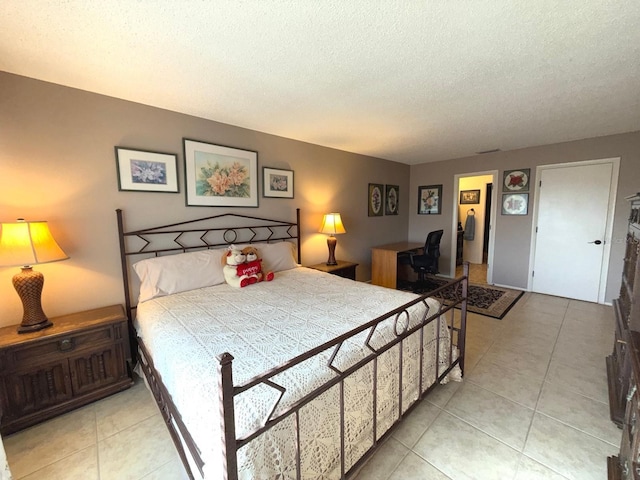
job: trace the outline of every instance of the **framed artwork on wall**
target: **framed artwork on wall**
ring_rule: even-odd
[[[464,191],[460,191],[460,199],[459,204],[480,204],[480,190],[466,190]]]
[[[502,195],[502,215],[528,215],[528,193],[508,193]]]
[[[257,152],[187,139],[183,139],[184,145],[186,200],[187,206],[258,207],[258,191]]]
[[[383,216],[383,202],[384,188],[382,184],[369,184],[368,189],[368,216]]]
[[[263,167],[263,197],[282,198],[294,198],[294,172],[291,170],[276,169],[267,167]]]
[[[398,215],[399,193],[399,186],[395,185],[385,185],[385,215]]]
[[[530,169],[521,169],[517,170],[508,170],[504,172],[503,181],[503,191],[511,191],[515,192],[520,191],[528,191],[529,187]]]
[[[418,214],[441,214],[441,205],[442,185],[431,185],[429,186],[419,186],[418,199]]]
[[[131,149],[115,146],[118,180],[118,187],[120,191],[133,191],[179,193],[177,169],[177,155],[165,153]]]

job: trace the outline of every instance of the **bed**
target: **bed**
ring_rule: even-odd
[[[341,479],[356,471],[406,414],[437,384],[460,379],[464,368],[467,274],[428,294],[420,296],[341,278],[301,266],[300,210],[295,221],[282,221],[242,215],[227,214],[129,231],[124,228],[124,212],[117,210],[125,300],[138,365],[159,407],[190,478],[219,479]],[[233,288],[221,279],[221,259],[229,244],[257,246],[263,261],[263,268],[274,271],[275,280],[256,283],[243,288]],[[449,287],[461,293],[445,305],[433,298]]]

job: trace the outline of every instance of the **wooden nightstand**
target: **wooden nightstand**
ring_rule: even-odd
[[[353,280],[357,279],[356,278],[356,268],[359,264],[345,261],[337,260],[338,265],[327,265],[326,263],[322,263],[308,266],[308,268],[314,269],[335,275]]]
[[[133,384],[127,364],[130,354],[127,319],[120,304],[88,311],[52,318],[53,326],[33,333],[18,334],[15,326],[0,328],[0,407],[2,414],[0,421],[0,433],[8,434],[40,422],[111,394],[128,388]]]

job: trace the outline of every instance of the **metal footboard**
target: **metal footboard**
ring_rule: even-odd
[[[238,450],[293,415],[296,432],[295,445],[296,479],[302,480],[301,466],[300,413],[302,408],[334,386],[339,385],[340,437],[340,478],[345,479],[347,474],[356,469],[371,455],[378,445],[391,431],[417,404],[423,397],[458,365],[464,372],[464,359],[467,305],[468,264],[465,263],[463,276],[402,306],[309,351],[275,368],[238,385],[233,384],[233,355],[226,353],[219,356],[220,403],[226,480],[238,480]],[[373,443],[366,453],[347,470],[345,463],[345,415],[344,392],[346,377],[369,365],[373,365],[373,406],[372,413]],[[273,378],[324,352],[332,352],[325,368],[332,371],[335,376],[321,386],[305,394],[290,405],[277,411],[286,389]],[[398,392],[399,396],[397,417],[392,426],[378,438],[377,425],[377,369],[380,356],[399,344]],[[279,397],[259,427],[240,437],[236,434],[234,403],[235,397],[257,386],[266,386],[280,392]],[[418,398],[411,406],[403,410],[403,344],[411,335],[420,335],[420,368]],[[366,339],[362,346],[367,355],[346,369],[340,369],[333,363],[344,342],[366,332]],[[424,386],[423,377],[425,327],[434,322],[438,322],[435,329],[436,360],[433,381]],[[371,340],[381,322],[393,320],[395,338],[381,347],[373,347]],[[438,297],[439,293],[449,288],[458,293],[456,299],[443,304],[435,312],[426,305],[426,297]],[[440,372],[441,322],[446,322],[446,330],[450,339],[446,359],[447,367]],[[426,308],[421,322],[409,328],[409,308],[421,302]],[[458,319],[455,314],[458,308],[461,313]]]

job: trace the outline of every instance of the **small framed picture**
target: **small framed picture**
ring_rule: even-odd
[[[368,189],[368,216],[382,216],[384,211],[384,188],[382,184],[369,184]]]
[[[529,185],[530,169],[520,169],[518,170],[508,170],[504,172],[503,183],[503,187],[504,191],[511,191],[515,192],[520,191],[529,191]]]
[[[480,204],[480,190],[466,190],[464,191],[460,191],[460,199],[459,204]]]
[[[528,193],[508,193],[502,195],[502,215],[528,215]]]
[[[273,168],[263,167],[263,197],[284,198],[294,198],[294,172],[291,170],[275,169]]]
[[[385,185],[385,215],[398,215],[399,193],[399,186],[395,185]]]
[[[418,214],[441,214],[441,205],[442,185],[431,185],[429,186],[419,186],[418,199]]]
[[[131,149],[115,146],[118,180],[118,187],[120,191],[133,191],[179,193],[177,169],[177,155],[165,153]]]
[[[192,140],[183,138],[184,148],[186,199],[187,206],[258,207],[258,191],[257,152]]]

